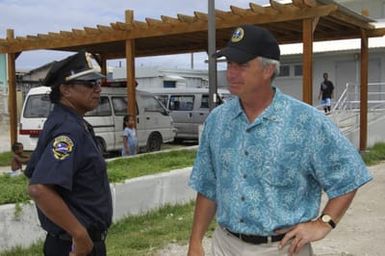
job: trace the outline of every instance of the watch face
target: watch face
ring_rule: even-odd
[[[328,215],[323,215],[322,217],[322,221],[325,222],[329,222],[331,219],[332,218]]]

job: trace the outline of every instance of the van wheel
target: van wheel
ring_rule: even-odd
[[[147,142],[146,149],[147,152],[159,151],[161,149],[162,139],[161,135],[158,133],[151,133],[149,137]]]
[[[100,152],[104,155],[106,154],[106,149],[104,141],[102,138],[96,138],[97,146]]]

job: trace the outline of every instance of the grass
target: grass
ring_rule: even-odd
[[[166,206],[158,210],[139,216],[130,216],[112,225],[109,231],[108,236],[106,241],[108,254],[110,256],[119,256],[123,255],[136,256],[154,256],[159,249],[164,248],[168,243],[186,244],[189,236],[192,224],[194,203],[190,203],[182,206]],[[18,256],[22,255],[35,256],[41,255],[42,249],[42,241],[27,249],[16,248],[12,250],[0,253],[0,256]],[[215,227],[215,222],[209,227],[209,234],[211,234]]]
[[[2,152],[4,153],[0,153],[0,166],[10,166],[11,161],[12,157],[12,152]]]
[[[380,162],[385,160],[385,143],[377,143],[375,145],[362,155],[364,162],[369,166],[377,164]]]
[[[174,169],[184,168],[185,167],[192,166],[196,155],[196,150],[177,150],[179,151],[162,152],[154,154],[149,154],[139,155],[133,158],[122,158],[112,161],[108,162],[107,166],[109,179],[113,183],[137,177],[168,171]]]
[[[167,206],[158,210],[139,216],[130,216],[112,225],[106,242],[107,244],[108,255],[115,256],[121,255],[140,256],[154,256],[157,251],[162,248],[171,243],[186,244],[187,242],[192,223],[194,205],[192,203],[182,206]],[[190,151],[182,150],[182,151],[145,155],[135,158],[119,159],[108,163],[109,175],[114,182],[143,175],[152,174],[172,169],[191,166],[195,157],[195,151]],[[363,154],[363,159],[367,165],[373,165],[385,160],[385,143],[379,143]],[[26,249],[22,249],[18,247],[6,252],[0,253],[0,256],[17,256],[21,255],[30,256],[41,255],[42,249],[42,241]],[[12,190],[12,187],[21,187],[25,190],[24,177],[12,178],[12,186],[2,187],[10,183],[10,177],[6,180],[1,180],[5,177],[0,177],[0,194],[4,191]],[[11,201],[16,199],[20,200],[24,200],[24,194],[16,193],[14,197],[9,197]],[[214,230],[215,223],[212,223],[209,234]]]
[[[196,150],[180,150],[178,151],[162,152],[155,154],[138,155],[138,157],[128,158],[121,158],[113,161],[109,161],[107,165],[109,180],[114,183],[123,181],[131,178],[163,172],[184,167],[192,166],[196,154]],[[22,203],[28,201],[29,198],[26,192],[27,184],[27,179],[23,175],[15,177],[11,177],[7,175],[0,175],[0,204],[17,203]]]

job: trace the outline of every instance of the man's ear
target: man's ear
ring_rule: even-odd
[[[264,75],[266,79],[270,79],[270,81],[274,73],[275,69],[275,65],[271,64],[270,64],[266,66],[265,65],[264,71]]]

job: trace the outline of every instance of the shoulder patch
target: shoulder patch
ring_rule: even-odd
[[[63,160],[69,156],[70,156],[73,150],[74,143],[73,142],[69,137],[64,135],[60,135],[54,139],[52,146],[52,151],[54,155],[55,158],[59,160]]]

